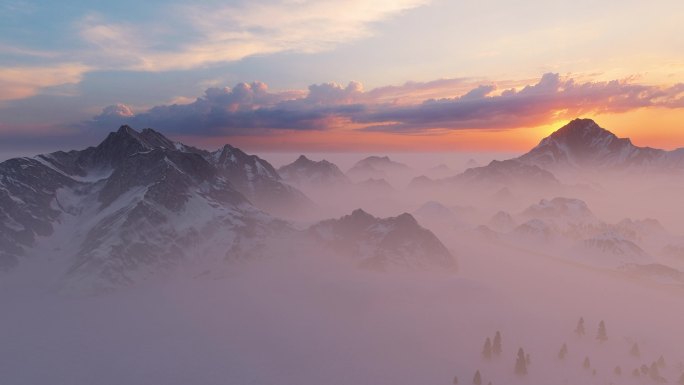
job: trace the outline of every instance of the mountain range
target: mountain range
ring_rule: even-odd
[[[296,186],[354,186],[352,191],[372,191],[385,197],[396,192],[385,180],[373,179],[355,184],[330,161],[313,161],[303,156],[277,170],[265,160],[227,144],[213,152],[174,142],[152,128],[139,131],[124,125],[118,131],[110,133],[99,145],[80,150],[60,151],[33,157],[16,158],[0,163],[0,270],[11,270],[23,262],[50,259],[69,281],[83,281],[90,285],[117,286],[131,284],[168,271],[187,262],[209,258],[225,261],[261,255],[269,242],[279,239],[297,240],[338,251],[342,256],[353,254],[367,266],[456,266],[452,255],[434,235],[419,225],[409,213],[382,219],[358,210],[341,218],[310,224],[304,229],[287,220],[317,209],[315,204]],[[620,138],[588,119],[575,119],[544,139],[523,156],[468,169],[461,174],[436,181],[423,177],[420,185],[469,185],[475,193],[483,185],[537,188],[563,185],[553,173],[564,171],[609,171],[668,170],[684,168],[684,150],[669,151],[635,146],[629,139]],[[607,243],[626,245],[647,229],[657,235],[659,225],[644,221],[631,221],[609,226],[597,222],[582,201],[556,197],[531,206],[516,219],[503,212],[489,222],[499,229],[525,234],[558,232],[583,241],[583,247],[606,248]],[[409,167],[384,157],[368,157],[350,169],[357,179],[366,174],[379,175],[410,171]],[[351,250],[338,247],[347,243]]]
[[[278,172],[267,161],[228,145],[212,153],[172,141],[152,129],[138,131],[123,125],[118,131],[110,133],[100,145],[77,151],[60,151],[28,158],[16,158],[0,163],[0,269],[9,270],[25,262],[53,264],[54,270],[71,283],[77,282],[88,287],[108,288],[132,284],[172,270],[179,265],[210,259],[224,261],[257,256],[266,243],[282,238],[310,240],[321,231],[298,230],[289,222],[276,217],[283,209],[304,210],[313,205],[302,192],[283,181]],[[440,258],[454,259],[437,238],[419,225],[408,213],[397,220],[364,216],[368,228],[387,228],[389,232],[383,237],[363,237],[353,242],[387,261],[406,259],[403,248],[441,250]],[[331,235],[335,240],[337,227],[333,226]],[[328,228],[331,222],[319,225]],[[393,237],[398,231],[403,236]]]
[[[348,177],[334,164],[326,160],[316,161],[311,160],[302,154],[294,162],[279,168],[278,173],[287,181],[294,184],[315,187],[333,187],[337,185],[342,185],[350,183]]]

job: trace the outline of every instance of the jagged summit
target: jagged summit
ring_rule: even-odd
[[[176,150],[176,144],[172,141],[160,133],[148,127],[140,132],[127,125],[123,125],[116,132],[112,132],[98,145],[79,152],[79,157],[73,161],[77,166],[83,169],[93,168],[102,169],[109,169],[118,167],[126,158],[134,154],[157,149],[170,150]]]
[[[356,208],[358,209],[353,210],[349,217],[355,219],[374,219],[374,216],[373,216],[362,209],[360,208]]]
[[[617,137],[613,133],[599,126],[593,119],[583,118],[575,118],[567,124],[554,132],[547,138],[557,138],[561,137],[583,139],[583,140],[594,138],[598,136],[606,136]]]
[[[591,119],[575,119],[542,140],[538,145],[518,159],[529,164],[533,164],[546,168],[571,167],[575,168],[590,167],[594,168],[609,167],[625,168],[631,166],[651,165],[660,161],[668,156],[666,151],[643,147],[637,147],[627,138],[620,138],[613,133],[601,127]]]
[[[149,150],[157,148],[172,149],[176,149],[176,144],[162,134],[151,128],[145,128],[140,132],[127,125],[122,125],[117,131],[109,134],[108,136],[98,147],[105,145],[108,141],[110,142],[120,143],[126,141],[135,142],[144,148]]]
[[[220,149],[212,153],[211,157],[215,165],[221,169],[231,171],[231,174],[237,173],[237,175],[231,175],[235,178],[241,178],[251,180],[261,176],[274,180],[280,180],[280,177],[275,169],[271,164],[255,155],[250,155],[239,149],[227,143]],[[249,170],[245,175],[244,170]]]
[[[319,161],[315,161],[308,158],[304,155],[300,155],[295,161],[278,169],[279,174],[287,181],[300,185],[332,186],[340,184],[345,184],[350,183],[348,179],[340,169],[334,164],[324,159]]]
[[[173,262],[199,251],[192,248],[204,240],[221,235],[228,243],[226,250],[230,250],[230,242],[253,238],[261,231],[267,231],[272,219],[257,208],[279,215],[287,210],[304,210],[312,204],[304,194],[279,180],[278,174],[268,162],[228,145],[214,153],[175,143],[151,128],[137,131],[129,126],[122,126],[117,131],[109,133],[99,145],[81,150],[59,151],[30,158],[16,158],[0,163],[0,268],[10,268],[34,253],[40,242],[51,242],[64,250],[60,257],[70,263],[69,274],[95,276],[116,284],[133,280],[132,272]],[[46,241],[54,232],[65,233]]]
[[[288,216],[308,209],[313,203],[301,192],[295,188],[283,182],[281,177],[274,167],[268,162],[255,155],[250,155],[236,147],[226,144],[220,149],[204,156],[218,169],[220,174],[227,178],[234,187],[246,196],[258,207],[272,213]]]

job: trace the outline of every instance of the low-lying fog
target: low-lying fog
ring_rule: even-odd
[[[58,384],[294,384],[301,385],[394,384],[514,384],[557,385],[683,383],[684,363],[684,237],[684,207],[681,203],[682,177],[610,173],[558,178],[560,185],[539,183],[528,175],[505,180],[488,168],[485,175],[452,178],[468,168],[488,165],[494,155],[391,155],[390,160],[407,166],[380,170],[354,168],[359,155],[309,154],[308,160],[334,162],[346,178],[333,183],[316,179],[289,181],[313,201],[316,209],[288,219],[298,231],[313,232],[330,243],[306,243],[294,248],[284,237],[261,239],[258,256],[227,262],[222,266],[183,264],[172,272],[103,292],[66,290],[49,272],[36,274],[21,265],[0,278],[0,383],[9,385]],[[424,266],[404,254],[398,262],[386,254],[362,261],[352,254],[342,258],[340,240],[351,239],[354,223],[376,220],[362,212],[350,213],[359,208],[376,217],[396,217],[407,211],[424,227],[433,232],[457,261],[458,270]],[[431,240],[404,234],[393,240],[406,250],[418,250]],[[298,154],[261,154],[277,168],[296,161]],[[372,224],[379,237],[398,223],[393,220]],[[352,239],[363,247],[396,247],[381,241]],[[318,221],[346,216],[352,225],[344,227]],[[488,337],[493,344],[497,331],[501,337],[501,352],[485,347]],[[41,264],[38,255],[24,265]],[[520,348],[524,350],[522,362],[516,362]],[[585,334],[577,331],[581,317]],[[599,323],[604,322],[605,334],[599,332]]]

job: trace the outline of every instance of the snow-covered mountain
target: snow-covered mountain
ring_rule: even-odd
[[[355,257],[362,266],[375,269],[385,269],[394,267],[416,269],[437,268],[456,269],[456,259],[432,232],[420,226],[413,216],[407,213],[402,214],[396,217],[384,218],[377,218],[358,208],[350,214],[338,219],[327,220],[310,227],[309,232],[314,235],[319,242],[335,251]]]
[[[647,263],[652,262],[652,258],[638,245],[615,232],[608,231],[583,240],[582,240],[571,250],[573,257],[582,260],[590,261],[591,264],[613,267],[617,267],[631,263]]]
[[[613,226],[613,230],[620,233],[623,236],[628,239],[639,242],[653,239],[661,241],[671,237],[667,231],[658,220],[650,218],[636,220],[629,218],[625,218]]]
[[[635,170],[664,172],[684,169],[684,148],[671,151],[636,146],[627,138],[620,138],[611,132],[601,127],[591,119],[575,119],[545,138],[528,152],[518,157],[501,161],[495,160],[484,166],[476,166],[471,161],[467,166],[474,166],[455,176],[439,180],[433,180],[423,177],[414,179],[411,183],[411,187],[437,187],[445,181],[447,185],[456,183],[483,186],[489,186],[558,189],[564,187],[556,176],[575,171],[604,171]]]
[[[50,166],[44,158],[16,158],[0,163],[0,270],[7,270],[17,265],[20,259],[26,255],[28,251],[34,244],[37,238],[50,236],[54,231],[53,223],[58,220],[63,211],[57,198],[57,191],[65,189],[78,190],[87,184],[79,181],[81,176],[70,177]],[[67,157],[66,152],[57,155]]]
[[[268,162],[228,145],[217,151],[210,152],[173,142],[154,130],[148,129],[139,132],[125,125],[98,145],[81,151],[57,152],[29,158],[17,158],[0,163],[0,269],[7,270],[26,263],[49,266],[53,278],[70,286],[104,289],[132,284],[173,271],[180,266],[200,266],[251,258],[280,245],[278,252],[265,253],[271,256],[283,256],[282,241],[286,239],[292,246],[344,239],[359,247],[357,251],[378,266],[387,263],[415,266],[449,264],[453,259],[438,239],[407,214],[395,218],[379,219],[359,211],[346,218],[324,222],[307,230],[301,230],[260,210],[252,202],[304,204],[309,200],[282,180],[277,172]],[[365,226],[349,230],[347,222],[359,220]]]
[[[224,147],[216,151],[204,155],[233,185],[239,191],[245,195],[255,206],[273,214],[286,216],[295,215],[311,208],[313,204],[303,193],[285,182],[271,164],[255,155],[248,155],[241,150],[226,144]]]
[[[542,244],[554,240],[557,236],[557,235],[554,229],[544,221],[540,219],[531,219],[515,227],[509,234],[519,240],[537,242]]]
[[[301,154],[294,162],[279,168],[278,172],[282,178],[289,182],[297,185],[301,185],[313,187],[334,187],[338,185],[351,183],[346,175],[334,164],[326,160],[316,161],[311,160]]]
[[[273,231],[288,231],[289,225],[256,209],[243,194],[234,187],[227,173],[210,162],[200,151],[171,141],[151,129],[138,132],[124,125],[97,146],[80,151],[61,152],[5,161],[0,166],[0,173],[8,199],[2,202],[2,239],[14,239],[16,244],[2,243],[3,260],[16,264],[23,255],[35,259],[50,257],[71,281],[86,281],[85,285],[101,287],[125,285],[158,274],[189,259],[211,254],[227,257],[233,252],[232,246],[240,239],[257,241]],[[233,175],[238,184],[241,178]]]
[[[684,148],[672,151],[636,146],[627,138],[620,138],[611,132],[601,127],[591,119],[575,119],[569,123],[542,140],[539,144],[527,153],[518,158],[522,162],[539,166],[552,171],[565,168],[578,169],[631,169],[638,168],[657,169],[667,169],[684,167]]]

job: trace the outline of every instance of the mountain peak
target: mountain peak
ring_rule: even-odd
[[[100,145],[124,142],[135,143],[147,150],[158,148],[171,149],[175,148],[174,142],[170,140],[160,133],[150,128],[146,128],[139,132],[133,128],[127,125],[122,125],[117,131],[110,134]]]
[[[283,166],[278,169],[278,172],[283,179],[295,184],[301,184],[311,186],[315,185],[321,187],[329,188],[341,184],[345,184],[350,183],[348,179],[336,165],[324,159],[317,161],[312,160],[301,154],[294,162]]]
[[[233,146],[229,144],[225,144],[222,148],[220,148],[217,152],[218,155],[224,158],[227,156],[231,155],[236,154],[240,156],[246,156],[248,155],[238,148]],[[221,163],[223,162],[222,160]]]
[[[124,134],[137,135],[138,133],[136,130],[131,127],[127,125],[123,125],[117,130],[117,134]]]
[[[349,215],[353,218],[365,218],[374,217],[362,209],[360,208],[356,208],[358,209],[353,210],[351,214]]]
[[[573,120],[553,133],[544,140],[551,138],[557,140],[564,140],[572,144],[589,143],[597,138],[606,137],[617,139],[617,136],[611,132],[601,127],[592,119],[582,119],[578,118]]]
[[[417,226],[419,225],[417,221],[414,217],[414,216],[408,213],[405,212],[395,217],[396,222],[401,225],[406,226]]]
[[[590,119],[575,119],[542,140],[538,145],[518,159],[526,163],[546,167],[570,166],[575,168],[580,167],[625,167],[633,163],[648,163],[661,155],[663,151],[637,147],[633,145],[630,139],[618,137],[613,133],[601,127],[594,121]]]
[[[150,128],[146,128],[139,132],[130,126],[126,125],[121,125],[117,131],[111,133],[99,144],[95,147],[92,147],[80,154],[77,164],[86,169],[93,167],[96,169],[103,169],[116,167],[122,163],[126,158],[133,154],[155,150],[176,150],[176,143],[175,143],[160,133]]]

